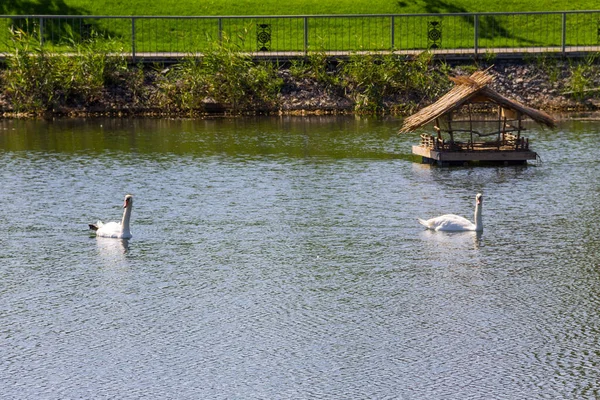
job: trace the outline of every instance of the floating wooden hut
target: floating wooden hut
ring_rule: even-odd
[[[434,103],[422,109],[415,114],[405,119],[399,133],[411,132],[434,121],[433,134],[421,134],[421,143],[412,147],[413,153],[422,157],[423,163],[434,163],[441,165],[463,164],[474,162],[509,164],[526,164],[528,160],[536,160],[537,154],[530,149],[528,138],[521,136],[524,129],[523,120],[529,118],[542,125],[554,128],[555,120],[544,112],[526,106],[514,100],[509,99],[493,90],[488,86],[494,79],[488,70],[478,71],[469,76],[461,76],[449,78],[456,84],[451,90]],[[484,114],[481,110],[489,111]]]

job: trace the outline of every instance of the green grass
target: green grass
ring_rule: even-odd
[[[269,51],[315,51],[328,50],[349,51],[402,49],[428,49],[428,24],[432,18],[420,16],[395,17],[393,39],[391,33],[392,18],[386,16],[375,18],[309,18],[308,50],[305,46],[304,18],[223,18],[220,22],[215,19],[178,19],[140,18],[135,21],[135,42],[132,38],[132,19],[65,19],[44,21],[44,43],[54,49],[60,48],[67,39],[84,39],[91,31],[118,41],[125,51],[131,51],[134,42],[137,53],[171,52],[191,53],[204,51],[225,36],[241,51],[257,51],[260,47],[257,40],[260,24],[269,24],[271,37]],[[552,0],[533,2],[529,1],[465,0],[454,1],[432,0],[411,1],[405,0],[340,0],[336,1],[308,0],[283,3],[279,0],[202,0],[184,1],[167,0],[152,2],[137,0],[128,1],[108,0],[101,2],[93,0],[10,0],[0,4],[0,14],[19,15],[31,14],[141,16],[324,15],[442,13],[542,11],[585,10],[599,8],[596,1],[583,0],[570,2]],[[509,16],[496,15],[481,17],[479,21],[480,34],[479,45],[484,53],[486,48],[530,46],[542,47],[559,46],[563,37],[561,15],[529,15]],[[440,19],[443,29],[441,48],[473,48],[475,23],[472,16],[446,16]],[[598,25],[599,13],[569,15],[567,25],[567,45],[589,46],[598,44]],[[0,52],[7,48],[9,26],[13,25],[32,34],[40,29],[38,19],[25,20],[4,18],[0,22]]]
[[[124,1],[120,0],[51,0],[47,1],[23,0],[7,0],[0,3],[0,14],[33,14],[70,15],[74,14],[85,15],[196,15],[302,15],[331,14],[369,14],[491,12],[542,11],[589,10],[599,9],[597,0],[583,0],[567,2],[560,0],[519,1],[513,0],[498,1],[494,0],[365,0],[338,0],[334,1],[312,0],[302,0],[283,2],[279,0],[187,0],[159,0],[155,1],[137,0]]]

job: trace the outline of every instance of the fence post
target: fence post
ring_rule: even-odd
[[[136,60],[136,24],[135,26],[136,18],[134,17],[132,17],[132,63],[135,64]]]
[[[44,21],[43,17],[40,17],[39,20],[39,38],[40,46],[42,46],[44,45],[44,41],[43,37],[44,33]]]
[[[306,55],[308,52],[308,44],[309,46],[308,39],[308,17],[305,16],[303,19],[304,23],[304,51]]]
[[[479,45],[478,41],[479,33],[479,14],[475,14],[474,17],[474,52],[475,58],[477,58],[479,50]]]
[[[394,51],[395,47],[395,16],[391,16],[391,51]]]
[[[222,18],[219,17],[218,20],[218,36],[219,44],[221,44],[223,39],[223,31]]]
[[[566,52],[566,12],[563,12],[562,15],[562,40],[561,38],[562,44],[562,52],[564,56]]]

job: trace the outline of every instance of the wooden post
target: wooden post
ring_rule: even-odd
[[[447,114],[448,124],[448,130],[450,137],[450,142],[453,143],[454,141],[453,133],[452,128],[452,112],[450,112]]]
[[[528,146],[526,146],[524,142],[521,138],[520,134],[522,129],[522,116],[521,112],[518,112],[517,116],[518,120],[517,137],[517,143],[519,143],[522,149],[525,150],[526,150]]]
[[[131,52],[132,62],[134,64],[136,64],[136,18],[132,16],[131,23],[131,44],[132,48]]]
[[[470,140],[470,144],[471,150],[474,150],[473,130],[472,111],[472,104],[470,103],[468,104],[469,116],[469,122]]]
[[[502,144],[506,143],[506,133],[507,119],[506,115],[504,115],[503,120],[502,132],[501,137],[501,142]]]
[[[498,151],[500,148],[501,144],[502,124],[502,107],[500,106],[498,106],[498,134],[497,141]]]

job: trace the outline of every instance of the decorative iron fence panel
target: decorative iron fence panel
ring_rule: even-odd
[[[411,53],[428,50],[445,54],[469,54],[515,52],[521,53],[540,52],[600,52],[600,11],[570,11],[565,12],[491,13],[425,14],[372,15],[286,16],[78,16],[16,15],[0,15],[0,53],[10,52],[13,47],[11,43],[12,31],[19,30],[27,33],[44,47],[54,51],[66,51],[70,45],[92,38],[109,40],[117,49],[130,55],[134,60],[148,58],[173,58],[202,53],[215,44],[227,43],[231,50],[273,56],[300,55],[313,51],[343,54],[355,52],[388,51]]]

